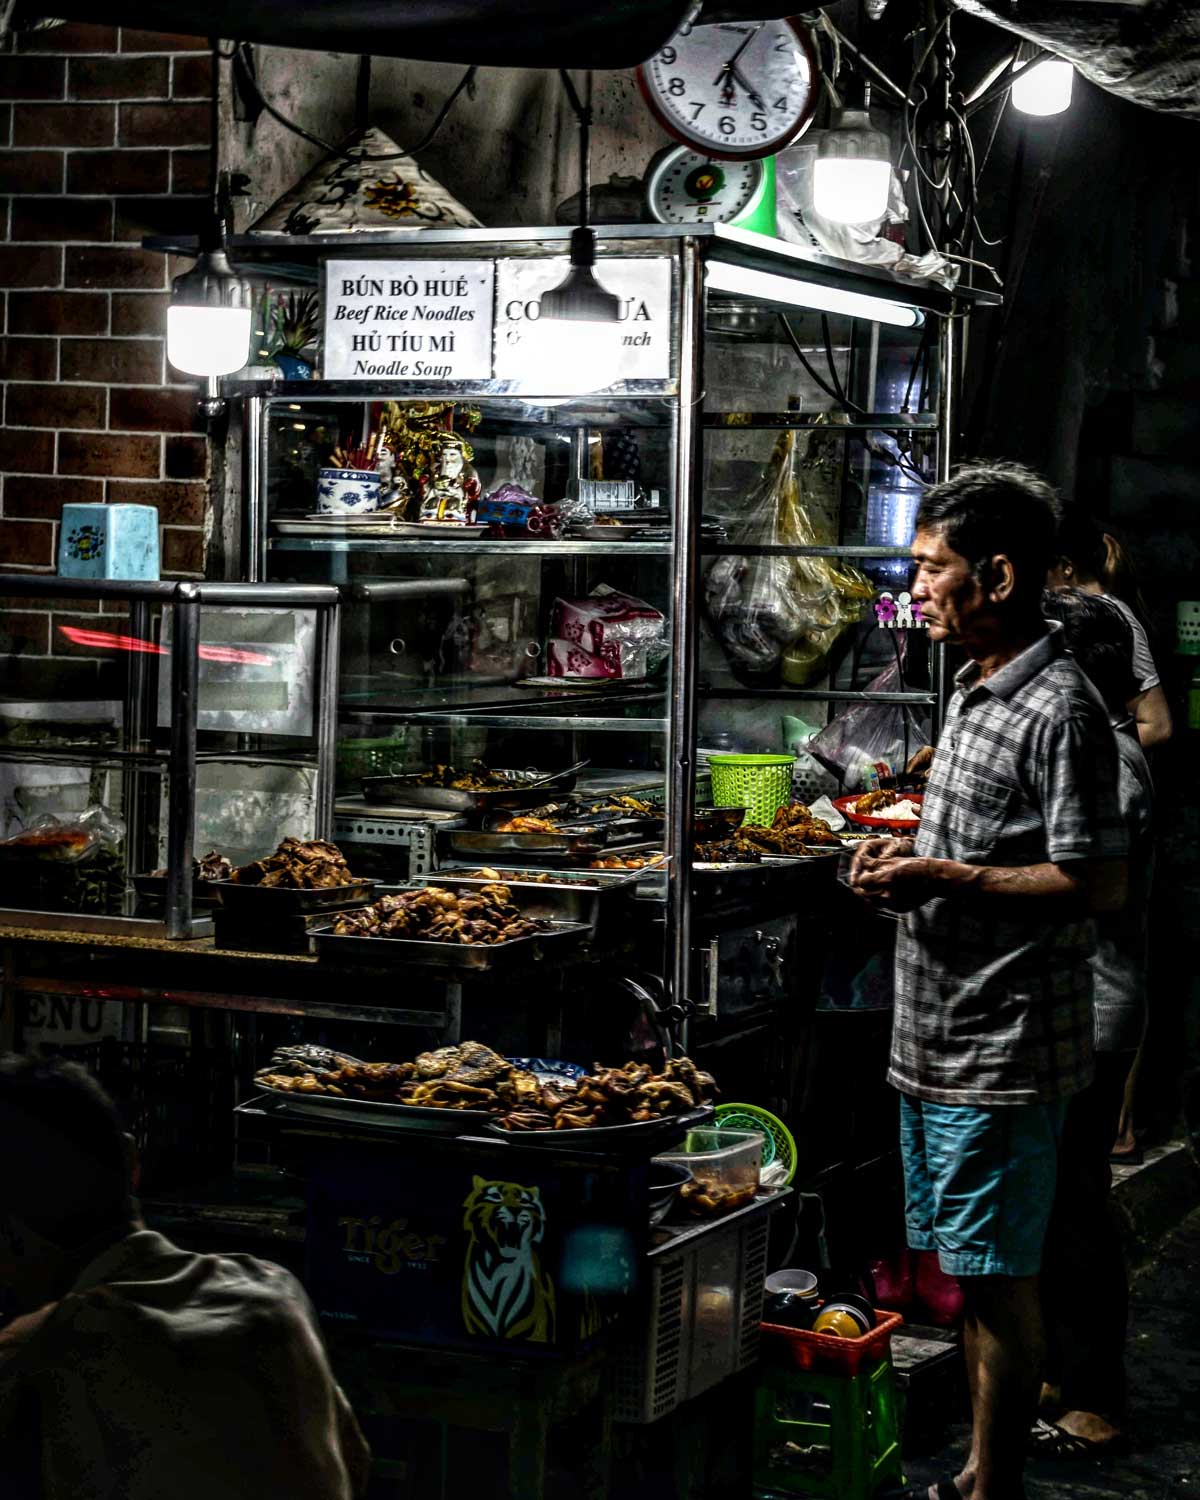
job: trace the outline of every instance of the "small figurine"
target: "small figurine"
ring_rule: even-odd
[[[435,456],[430,472],[419,480],[420,505],[418,518],[422,522],[471,523],[482,490],[475,468],[468,460],[471,450],[457,434],[448,431],[437,434]]]

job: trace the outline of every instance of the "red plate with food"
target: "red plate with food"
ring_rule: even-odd
[[[886,832],[909,833],[915,831],[919,825],[923,793],[872,792],[849,795],[834,799],[833,804],[853,824]],[[858,811],[859,804],[865,804],[865,811]]]

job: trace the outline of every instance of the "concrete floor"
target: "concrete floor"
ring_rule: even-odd
[[[1131,1451],[1123,1457],[1029,1464],[1027,1500],[1166,1500],[1170,1497],[1200,1496],[1200,1212],[1198,1208],[1162,1243],[1136,1277],[1133,1286],[1129,1349]],[[958,1470],[965,1450],[966,1428],[954,1428],[945,1446],[928,1457],[912,1455],[905,1461],[909,1483],[929,1482]]]

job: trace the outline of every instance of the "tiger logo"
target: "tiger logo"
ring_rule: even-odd
[[[543,1241],[546,1218],[538,1189],[500,1181],[490,1181],[474,1176],[472,1191],[464,1203],[463,1226],[469,1237],[462,1287],[462,1309],[465,1327],[471,1334],[538,1343],[552,1342],[555,1331],[555,1295],[553,1281],[543,1273],[536,1247]]]

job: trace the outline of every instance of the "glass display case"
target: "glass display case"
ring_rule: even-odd
[[[603,391],[567,395],[536,359],[535,294],[564,273],[567,230],[473,231],[287,240],[288,273],[321,285],[325,316],[325,367],[313,381],[228,386],[240,398],[248,577],[341,588],[345,604],[338,698],[336,838],[380,859],[379,873],[410,879],[438,865],[542,868],[647,862],[638,889],[648,942],[643,969],[660,974],[662,999],[716,1009],[706,911],[749,920],[770,906],[758,876],[741,903],[694,901],[693,849],[710,800],[705,749],[781,750],[784,714],[820,728],[850,707],[874,700],[932,720],[940,713],[945,667],[925,641],[905,590],[907,545],[921,487],[947,472],[952,361],[963,301],[940,287],[842,263],[723,225],[687,232],[652,226],[599,229],[598,277],[622,296],[620,376]],[[497,843],[503,819],[475,809],[412,807],[413,776],[446,780],[443,767],[569,774],[544,790],[555,825],[646,808],[645,822],[602,850]],[[485,278],[490,345],[464,379],[451,359],[416,379],[386,332],[379,347],[337,325],[395,315],[459,273]],[[367,463],[367,504],[359,514],[343,502],[334,465]],[[233,246],[242,264],[279,264],[279,243],[246,235]],[[796,886],[775,906],[796,910]]]
[[[334,587],[71,580],[40,575],[7,575],[0,587],[0,616],[12,644],[0,667],[0,921],[22,927],[53,927],[176,939],[205,935],[213,926],[200,898],[193,858],[215,848],[234,865],[269,852],[283,835],[327,837],[331,827],[339,596]]]

